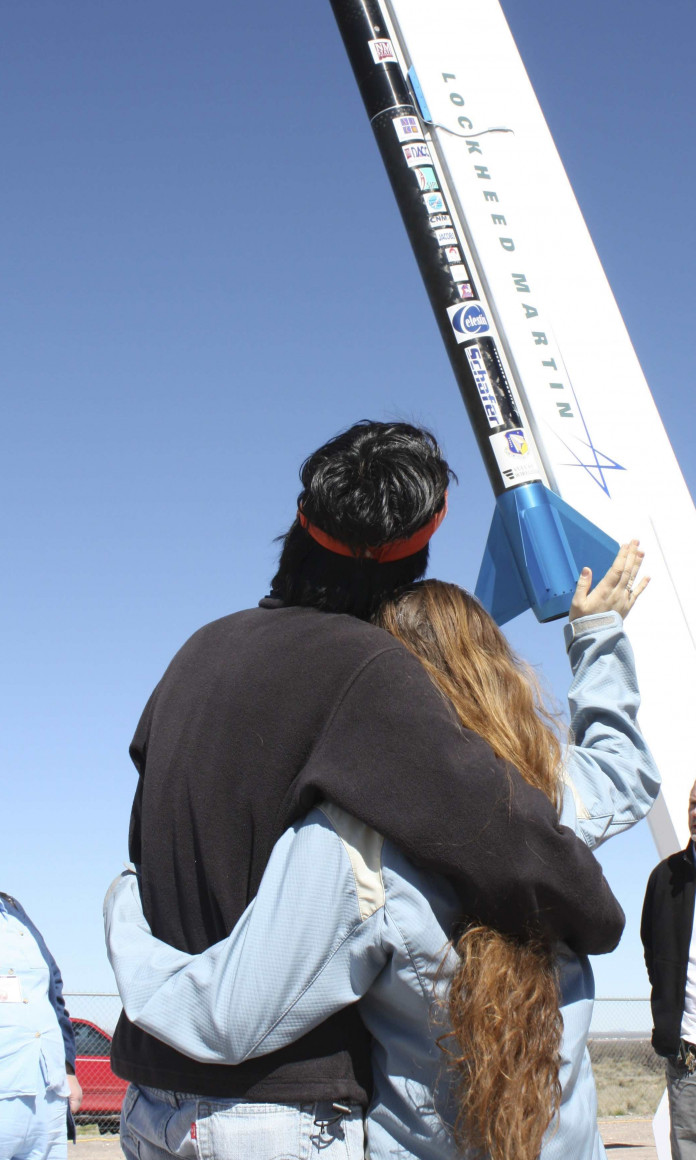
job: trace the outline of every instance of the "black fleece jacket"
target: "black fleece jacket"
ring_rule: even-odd
[[[647,970],[651,986],[651,1005],[653,1020],[652,1044],[658,1055],[665,1056],[675,1055],[679,1048],[696,893],[696,872],[691,841],[685,850],[671,855],[653,870],[648,881],[641,920],[641,933]]]
[[[226,617],[200,629],[176,655],[147,704],[132,743],[131,755],[140,775],[131,818],[130,857],[141,866],[144,910],[155,935],[183,950],[196,953],[227,935],[255,893],[276,839],[316,801],[328,798],[394,841],[418,865],[447,875],[460,890],[463,912],[517,935],[534,929],[551,939],[564,939],[578,952],[603,953],[617,945],[624,917],[591,853],[558,819],[548,800],[496,757],[483,739],[463,728],[418,661],[386,632],[349,616],[296,607],[262,607]],[[266,1101],[305,1101],[330,1098],[366,1102],[370,1084],[368,1042],[355,1010],[346,1010],[282,1052],[237,1066],[203,1065],[182,1056],[121,1018],[114,1037],[112,1059],[116,1073],[135,1082],[166,1089]]]

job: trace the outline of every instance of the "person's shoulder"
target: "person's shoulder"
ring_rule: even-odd
[[[277,605],[269,603],[257,607],[238,611],[205,624],[190,636],[184,646],[200,642],[253,635],[282,638],[287,636],[319,638],[336,647],[340,645],[358,645],[367,653],[377,653],[385,649],[402,650],[403,646],[384,630],[350,615],[326,612],[310,607]]]
[[[17,919],[32,930],[36,932],[36,928],[21,903],[13,896],[5,892],[0,892],[0,898],[6,910],[12,914]]]
[[[284,662],[290,658],[303,667],[319,667],[328,682],[348,680],[375,659],[384,654],[402,654],[409,656],[403,646],[384,630],[348,614],[328,612],[309,607],[291,606],[272,609],[253,610],[248,614],[240,614],[221,630],[234,634],[238,640],[251,642],[269,655],[275,654]]]
[[[379,657],[383,665],[388,669],[396,665],[405,658],[407,665],[413,664],[422,672],[422,666],[408,651],[403,644],[385,630],[370,623],[346,614],[336,614],[318,613],[322,620],[317,624],[312,626],[312,631],[318,631],[330,643],[332,648],[346,650],[352,662],[363,663]]]
[[[684,868],[694,871],[694,861],[693,850],[690,843],[686,848],[675,852],[664,859],[661,865],[673,869],[677,868],[681,869]]]
[[[691,851],[688,847],[673,853],[661,861],[652,871],[650,877],[650,882],[656,883],[664,880],[668,881],[676,877],[695,876],[696,869]]]
[[[253,607],[232,612],[204,624],[191,634],[185,644],[200,639],[225,637],[231,634],[244,631],[246,627],[257,623],[261,623],[267,614],[264,610],[258,607]]]
[[[233,612],[205,623],[187,637],[174,655],[172,663],[196,653],[204,653],[232,647],[269,626],[269,613],[262,608],[254,607]]]

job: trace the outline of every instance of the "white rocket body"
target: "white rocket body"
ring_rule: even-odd
[[[561,498],[620,543],[637,535],[646,553],[645,571],[653,578],[649,591],[630,616],[630,636],[636,655],[642,698],[640,724],[662,772],[663,792],[649,819],[661,858],[688,842],[687,799],[696,774],[691,737],[696,708],[696,511],[569,182],[498,1],[480,0],[474,5],[449,0],[380,0],[386,26],[405,71],[413,68],[430,116],[427,133],[464,227],[547,478]],[[656,328],[647,302],[646,325]]]

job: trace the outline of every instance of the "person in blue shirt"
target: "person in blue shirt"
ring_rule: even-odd
[[[7,893],[0,893],[0,1157],[4,1160],[66,1160],[68,1135],[75,1140],[74,1114],[79,1110],[83,1094],[75,1073],[75,1045],[72,1026],[63,998],[61,974],[40,933],[19,903]]]
[[[537,957],[525,966],[508,939],[512,968],[521,984],[538,982],[542,1001],[505,993],[494,1000],[495,976],[478,984],[468,931],[456,947],[449,941],[462,909],[449,882],[413,866],[391,843],[329,802],[286,831],[275,847],[256,898],[227,939],[195,957],[153,939],[143,915],[135,877],[122,877],[112,886],[105,903],[107,946],[128,1018],[179,1051],[204,1062],[236,1062],[278,1050],[346,1004],[356,1002],[373,1039],[374,1091],[366,1122],[370,1160],[387,1160],[395,1154],[415,1160],[453,1160],[472,1142],[496,1157],[533,1158],[555,1106],[556,1076],[561,1085],[560,1111],[543,1139],[542,1160],[596,1160],[604,1154],[596,1123],[596,1097],[586,1045],[594,991],[590,962],[557,944],[553,949],[559,968],[563,1028],[553,1022],[549,988],[549,948],[525,948]],[[473,599],[455,586],[429,580],[384,603],[377,620],[418,656],[461,720],[561,804],[561,819],[593,847],[645,816],[657,795],[660,778],[635,721],[639,702],[633,657],[621,623],[648,581],[636,582],[642,556],[635,541],[623,548],[609,574],[591,591],[589,569],[582,572],[565,635],[574,679],[569,694],[572,736],[560,780],[555,747],[529,677],[518,667],[498,629]],[[126,1157],[194,1156],[184,1127],[200,1123],[212,1106],[189,1095],[161,1109],[160,1093],[132,1086],[124,1103],[122,1142]],[[478,1103],[497,1124],[493,1136],[461,1098],[437,1042],[462,1063],[458,1074],[474,1088],[504,1077],[503,1094]],[[345,1113],[339,1105],[312,1138],[332,1157]],[[225,1139],[232,1156],[250,1106],[242,1101],[226,1112]],[[498,1021],[499,1058],[483,1052],[483,1038],[492,1036],[480,1014],[489,1007]],[[493,932],[475,928],[479,958],[493,946],[499,973],[504,970]],[[525,1144],[517,1144],[511,1124],[535,1120]],[[539,1107],[519,1116],[524,1091],[534,1090]],[[487,1062],[489,1077],[470,1068],[478,1046]],[[165,1113],[170,1151],[156,1151]],[[507,1103],[507,1123],[499,1118],[496,1103]],[[456,1035],[453,1043],[444,1013],[449,1009]],[[465,1113],[458,1132],[454,1123],[458,1109]],[[271,1157],[260,1146],[249,1155]]]

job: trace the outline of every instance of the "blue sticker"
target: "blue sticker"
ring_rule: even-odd
[[[468,305],[449,307],[448,312],[457,341],[461,342],[472,336],[489,333],[490,327],[486,314],[479,303],[472,303]]]
[[[515,455],[526,455],[529,450],[526,434],[523,429],[515,429],[504,432],[509,452]]]
[[[447,207],[440,192],[424,195],[424,201],[429,214],[438,214],[446,211]],[[450,224],[448,219],[448,224]]]
[[[491,428],[501,426],[504,421],[496,397],[493,385],[486,369],[483,353],[477,343],[467,347],[465,352],[472,372],[485,413]]]

